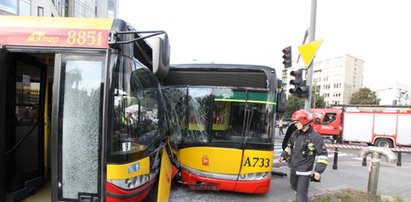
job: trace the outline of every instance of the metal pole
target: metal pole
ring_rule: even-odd
[[[308,89],[308,98],[305,99],[305,110],[310,111],[311,107],[312,87],[312,81],[313,67],[314,59],[313,59],[307,71],[306,78]],[[316,16],[316,8],[317,0],[312,0],[311,3],[311,14],[309,32],[309,42],[311,42],[315,40],[315,36]]]
[[[306,38],[307,40],[308,32],[308,27],[305,32],[304,37],[302,44],[305,44]],[[297,60],[297,64],[298,63],[301,56],[299,53]]]
[[[363,148],[359,154],[359,157],[366,158],[368,154],[372,155],[369,172],[369,179],[368,184],[367,193],[370,198],[374,200],[376,196],[378,183],[380,164],[380,158],[382,154],[385,157],[388,162],[395,163],[397,162],[397,159],[394,153],[390,150],[386,148],[376,147],[369,146],[371,147],[367,147]]]
[[[362,161],[362,166],[365,166],[363,167],[367,166],[367,159],[365,156]]]
[[[402,164],[401,160],[402,156],[401,154],[402,154],[400,150],[397,155],[397,166],[401,166]]]
[[[334,159],[332,168],[335,170],[339,169],[338,168],[338,164],[337,166],[338,160],[338,148],[335,148],[334,155]]]
[[[316,84],[315,82],[313,87],[314,89],[314,95],[311,95],[312,98],[313,96],[313,108],[315,108],[315,94],[317,94],[316,90],[317,90],[316,86],[314,85]]]
[[[369,179],[367,191],[368,195],[374,199],[375,195],[376,197],[378,182],[379,175],[380,161],[380,154],[377,152],[373,152],[372,155],[371,163],[371,167],[369,175]]]

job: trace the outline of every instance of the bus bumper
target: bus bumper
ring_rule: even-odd
[[[106,201],[109,202],[137,202],[141,201],[146,198],[149,193],[153,190],[157,178],[153,178],[153,179],[142,186],[136,189],[128,190],[123,189],[116,186],[107,181],[106,184]]]
[[[224,191],[229,191],[245,193],[256,194],[264,194],[268,192],[270,188],[271,176],[264,180],[246,181],[226,180],[207,177],[203,177],[195,175],[191,173],[184,169],[182,169],[181,172],[183,181],[188,185],[189,189],[194,190],[201,190]]]

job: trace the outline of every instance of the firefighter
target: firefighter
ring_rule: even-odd
[[[133,125],[134,125],[136,121],[135,121],[130,112],[125,112],[125,114],[121,119],[121,125],[122,125],[120,129],[121,133],[128,133],[132,132],[129,130],[133,129]]]
[[[294,122],[296,129],[291,135],[288,141],[287,146],[280,156],[279,160],[280,164],[284,159],[289,163],[290,171],[290,183],[293,190],[296,191],[296,202],[304,202],[308,201],[308,191],[310,180],[319,182],[321,178],[321,173],[326,169],[328,161],[327,152],[325,145],[321,136],[313,128],[310,124],[313,120],[311,114],[304,110],[300,110],[293,113],[292,120]],[[313,169],[315,163],[314,171]]]

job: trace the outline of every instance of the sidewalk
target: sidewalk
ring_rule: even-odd
[[[198,192],[190,191],[183,186],[179,186],[173,189],[169,201],[230,201],[234,202],[245,201],[253,201],[258,202],[265,201],[269,202],[276,201],[291,201],[295,199],[294,191],[291,189],[288,176],[284,177],[276,175],[272,175],[270,192],[264,195],[245,194],[228,192]],[[339,162],[337,171],[332,169],[332,164],[329,164],[327,169],[323,174],[321,183],[310,183],[309,196],[313,196],[337,190],[350,188],[366,192],[368,184],[368,167],[361,166],[361,161],[353,159]],[[386,162],[381,162],[379,177],[378,193],[384,195],[399,196],[405,201],[411,201],[411,192],[409,191],[411,186],[411,178],[409,174],[411,170],[411,163],[404,164],[399,167],[394,164],[390,164]],[[288,167],[284,165],[280,167],[274,167],[272,171],[288,173]]]
[[[352,160],[350,161],[339,162],[337,171],[332,169],[332,164],[329,165],[323,174],[321,183],[310,183],[309,196],[313,196],[318,195],[332,191],[349,188],[359,190],[366,192],[367,190],[369,174],[369,164],[365,167],[361,165],[361,161]],[[381,162],[377,192],[383,195],[400,196],[405,201],[411,201],[411,192],[409,191],[411,186],[411,179],[409,176],[411,169],[411,164],[404,164],[401,166],[397,166],[394,164],[390,164],[386,162]],[[290,201],[294,196],[289,184],[289,177],[274,176],[271,185],[270,198],[272,197],[281,201]],[[273,168],[273,171],[276,171],[288,173],[288,167],[284,166],[278,168]]]

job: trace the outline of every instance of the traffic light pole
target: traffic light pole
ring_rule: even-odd
[[[306,80],[308,88],[308,95],[306,99],[305,100],[305,105],[304,109],[308,111],[310,111],[311,107],[312,87],[313,69],[314,59],[313,59],[310,64],[307,71]],[[311,3],[311,15],[310,19],[309,36],[309,42],[311,42],[315,40],[315,35],[316,15],[316,10],[317,0],[312,0]]]

